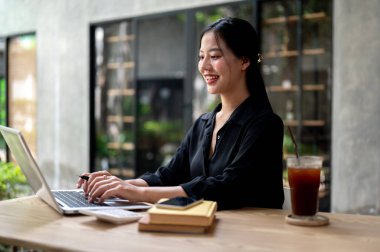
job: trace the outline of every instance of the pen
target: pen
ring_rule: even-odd
[[[78,176],[81,178],[87,181],[88,181],[89,177],[90,176],[83,175],[82,176]]]

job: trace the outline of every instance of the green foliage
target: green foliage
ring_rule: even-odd
[[[96,139],[96,147],[97,155],[101,156],[102,157],[108,157],[109,155],[108,149],[107,147],[108,139],[106,135],[104,134],[97,134]]]
[[[27,184],[26,179],[19,166],[18,166],[13,163],[0,162],[0,200],[14,198],[19,196],[28,194],[30,190]]]
[[[284,134],[283,147],[284,153],[286,154],[295,153],[295,151],[293,143],[291,138],[288,134]]]
[[[96,137],[96,148],[97,156],[102,157],[115,157],[119,154],[120,150],[116,150],[108,148],[108,143],[112,142],[111,141],[107,135],[103,133],[99,133]],[[131,130],[126,131],[126,132],[119,134],[118,142],[120,143],[133,142],[134,140],[134,135],[132,130]]]
[[[10,245],[6,245],[0,244],[0,252],[9,252],[13,251]]]
[[[314,13],[323,11],[324,12],[330,13],[331,5],[332,5],[330,1],[311,0],[310,0],[305,3],[304,4],[304,13]]]
[[[283,169],[283,179],[284,183],[288,183],[288,173],[287,169]]]
[[[247,19],[251,16],[253,11],[252,9],[252,5],[250,4],[243,3],[239,4],[235,4],[227,5],[203,11],[197,11],[195,14],[195,18],[197,23],[202,27],[203,27],[212,23],[223,17],[238,17],[242,18]]]
[[[315,144],[311,144],[297,143],[298,147],[298,151],[300,155],[319,155],[320,153],[317,146]],[[290,136],[286,133],[284,136],[283,145],[283,151],[285,155],[294,155],[295,153],[295,149],[294,145]]]
[[[133,115],[134,103],[134,97],[132,96],[126,96],[128,97],[124,97],[123,102],[123,111],[125,115]]]
[[[213,96],[215,97],[208,105],[208,111],[213,111],[220,102],[221,104],[221,99],[219,95],[217,96]]]
[[[179,142],[181,138],[183,133],[182,130],[182,125],[181,121],[159,121],[149,120],[151,121],[146,121],[143,125],[142,129],[140,129],[142,135],[152,138],[161,138],[165,141],[174,142]]]
[[[225,15],[224,14],[220,9],[216,9],[209,13],[201,12],[196,12],[195,16],[196,20],[199,24],[201,24],[204,26],[208,24],[210,24],[216,21]]]
[[[139,114],[141,117],[148,116],[152,113],[151,108],[151,106],[147,104],[139,104]]]

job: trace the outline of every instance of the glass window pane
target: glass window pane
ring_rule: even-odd
[[[160,166],[168,162],[176,150],[183,136],[183,102],[183,80],[179,79],[153,79],[149,80],[142,80],[138,82],[138,111],[139,117],[138,126],[138,161],[139,173],[143,173],[147,171],[154,171]]]
[[[94,44],[95,66],[94,109],[95,137],[95,158],[94,162],[95,170],[107,170],[113,174],[123,177],[135,177],[135,137],[134,130],[135,116],[134,112],[135,98],[134,75],[135,71],[134,50],[135,38],[131,21],[122,21],[110,24],[100,25],[94,28]]]
[[[328,154],[330,149],[329,144],[330,127],[329,123],[330,119],[330,108],[329,93],[328,89],[330,80],[331,68],[331,49],[332,35],[331,12],[331,1],[316,1],[308,0],[303,2],[303,14],[302,39],[303,45],[302,78],[303,93],[301,103],[303,121],[311,126],[302,128],[301,139],[303,154],[323,155],[325,158],[325,164],[329,166],[329,159]]]
[[[36,106],[37,96],[36,89],[36,40],[35,35],[21,35],[9,39],[8,50],[8,87],[9,121],[9,126],[16,128],[22,131],[31,151],[35,156],[36,152]]]
[[[175,14],[139,20],[138,29],[138,78],[137,83],[138,115],[137,132],[138,146],[137,161],[138,173],[141,174],[147,171],[154,171],[160,166],[168,162],[176,150],[183,136],[183,117],[184,101],[183,97],[184,87],[184,78],[186,58],[185,59],[186,47],[184,32],[185,26],[185,20],[183,12]]]
[[[291,98],[291,93],[295,94],[294,90],[297,84],[296,76],[297,58],[298,54],[297,49],[297,18],[296,1],[292,0],[286,1],[271,1],[263,2],[260,9],[262,14],[261,17],[261,49],[263,54],[264,60],[262,64],[262,72],[265,83],[269,90],[269,97],[273,106],[278,114],[285,120],[290,120],[289,117],[296,119],[295,110],[295,97]],[[285,90],[290,90],[283,95],[280,93]],[[279,104],[287,104],[285,107]],[[293,114],[295,116],[288,116]]]

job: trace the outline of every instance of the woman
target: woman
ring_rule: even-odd
[[[198,68],[206,83],[209,94],[219,94],[222,102],[211,112],[203,115],[197,119],[183,140],[176,153],[168,164],[159,168],[155,173],[147,173],[136,179],[122,180],[104,171],[87,174],[90,180],[79,179],[77,187],[83,186],[91,202],[97,198],[101,201],[114,196],[135,201],[156,202],[160,199],[181,196],[217,201],[219,209],[237,208],[247,206],[271,208],[281,208],[283,202],[282,161],[283,124],[281,119],[272,111],[258,66],[258,39],[254,28],[246,21],[235,18],[222,18],[205,29],[201,36]]]

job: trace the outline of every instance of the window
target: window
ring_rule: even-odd
[[[212,109],[218,101],[214,96],[208,96],[206,87],[197,70],[197,61],[200,31],[209,23],[224,16],[237,16],[251,20],[253,12],[251,1],[208,7],[197,10],[181,11],[93,25],[91,29],[91,70],[91,132],[90,157],[92,170],[107,170],[116,175],[124,177],[135,177],[147,171],[153,171],[168,161],[175,152],[187,129],[197,116]]]
[[[8,40],[8,46],[7,50],[8,54],[8,106],[8,123],[10,127],[16,128],[23,132],[23,134],[33,154],[36,154],[36,102],[37,98],[36,89],[36,40],[34,34],[30,34],[26,35],[21,35],[13,37]]]
[[[149,17],[138,20],[138,52],[137,56],[138,60],[137,77],[138,102],[137,145],[138,150],[137,154],[138,173],[141,174],[147,171],[154,171],[160,166],[167,163],[176,150],[182,138],[184,131],[183,119],[184,99],[184,83],[186,58],[185,54],[186,50],[185,35],[185,17],[183,12],[157,17]]]
[[[285,125],[291,128],[296,135],[297,142],[300,154],[305,155],[315,155],[322,156],[324,160],[324,167],[323,172],[325,179],[325,188],[321,191],[320,210],[329,211],[330,166],[331,108],[331,74],[332,40],[331,9],[332,1],[313,1],[287,0],[285,1],[260,1],[258,12],[259,16],[259,27],[261,42],[261,48],[264,58],[262,65],[262,74],[267,87],[270,100],[274,110],[283,120]],[[295,154],[293,144],[289,133],[285,129],[284,148],[284,157]]]
[[[91,168],[95,170],[108,170],[115,175],[123,177],[135,177],[135,171],[135,72],[135,66],[134,53],[135,37],[132,21],[123,21],[110,24],[99,25],[92,27],[92,42],[93,54],[92,65],[93,73],[91,77],[91,93],[92,91],[91,104],[92,115],[91,122]]]

